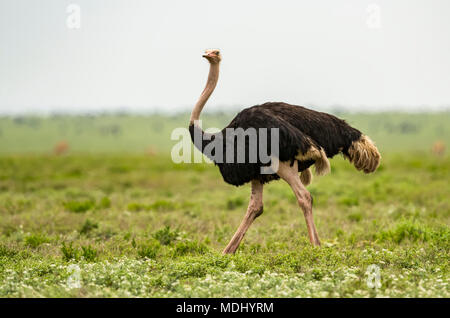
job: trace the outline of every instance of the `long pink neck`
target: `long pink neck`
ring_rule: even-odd
[[[192,111],[190,119],[190,124],[194,124],[194,121],[199,120],[200,113],[214,90],[218,81],[219,73],[219,63],[210,63],[210,68],[208,77],[206,85],[200,97]]]

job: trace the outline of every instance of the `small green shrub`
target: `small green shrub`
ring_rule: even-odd
[[[87,246],[82,246],[82,256],[86,261],[91,262],[95,261],[97,258],[97,254],[98,254],[97,250],[92,247],[89,245]]]
[[[132,212],[145,211],[153,210],[164,211],[171,210],[175,208],[177,206],[172,202],[164,200],[157,200],[151,204],[133,203],[128,204],[127,209],[127,210]]]
[[[10,258],[15,256],[18,252],[6,246],[2,245],[0,245],[0,257],[6,256],[6,257]]]
[[[126,173],[130,171],[131,171],[131,167],[124,165],[119,165],[117,166],[111,166],[109,169],[109,170],[111,173],[120,174]]]
[[[396,243],[400,243],[404,240],[408,239],[412,241],[427,241],[430,239],[432,232],[430,229],[418,223],[409,221],[405,221],[398,224],[393,228],[385,231],[380,232],[377,237],[382,241],[391,241]]]
[[[195,241],[184,241],[176,244],[173,251],[173,256],[181,256],[189,254],[203,254],[207,251],[207,247],[203,244]]]
[[[149,210],[149,207],[146,205],[138,203],[131,203],[127,205],[127,210],[131,212],[137,212],[145,210]]]
[[[152,234],[152,237],[159,241],[162,245],[168,245],[171,243],[175,240],[176,240],[179,234],[178,230],[171,231],[170,226],[167,226],[162,229],[159,230]]]
[[[41,234],[32,234],[25,237],[25,244],[33,248],[36,248],[41,245],[41,244],[50,242],[50,241],[45,235]]]
[[[253,262],[246,257],[241,255],[238,255],[238,257],[235,257],[233,261],[234,267],[236,271],[243,273],[249,271],[253,264]]]
[[[362,214],[359,212],[355,212],[353,213],[352,213],[348,215],[348,219],[355,222],[360,222],[362,219]]]
[[[80,234],[84,234],[84,235],[88,234],[93,230],[98,228],[98,223],[92,221],[88,219],[86,219],[84,223],[80,229]]]
[[[100,201],[98,205],[99,207],[100,208],[104,208],[102,209],[109,208],[111,206],[111,202],[109,198],[107,197],[103,197]]]
[[[106,227],[108,228],[104,228],[96,234],[98,237],[104,239],[102,240],[107,240],[112,238],[113,237],[117,234],[116,230],[110,227]]]
[[[339,198],[338,203],[341,205],[350,207],[351,206],[357,206],[359,205],[359,201],[357,197],[344,197],[340,199]]]
[[[151,241],[141,245],[138,248],[138,255],[143,258],[148,258],[152,259],[156,258],[157,255],[161,247],[161,246],[159,242],[155,240],[151,240]]]
[[[207,265],[203,262],[195,260],[188,260],[190,261],[185,261],[174,263],[171,269],[170,276],[176,279],[181,279],[191,277],[203,277],[207,274],[208,269]]]
[[[68,246],[64,241],[61,248],[61,252],[63,253],[63,259],[66,261],[73,260],[71,259],[78,260],[80,257],[80,250],[74,247],[73,246],[72,241]]]
[[[321,280],[325,275],[323,271],[320,269],[316,268],[311,271],[311,277],[315,280]]]
[[[176,206],[173,202],[165,200],[157,200],[148,206],[150,210],[161,210],[165,211],[174,209]]]
[[[229,198],[227,201],[226,205],[228,210],[232,210],[238,207],[240,207],[244,205],[244,200],[242,198],[238,197],[234,198]]]
[[[68,201],[64,203],[64,206],[66,210],[77,213],[82,213],[87,211],[93,208],[95,204],[96,203],[92,200],[87,200],[83,201]]]

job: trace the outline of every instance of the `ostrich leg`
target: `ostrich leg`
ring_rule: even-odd
[[[314,224],[312,212],[312,196],[302,183],[298,174],[298,163],[299,162],[295,161],[292,167],[288,162],[280,162],[279,167],[277,174],[290,185],[297,199],[299,205],[303,211],[305,218],[307,226],[310,241],[312,245],[320,246],[319,238]]]
[[[263,186],[260,182],[256,180],[252,180],[251,185],[251,195],[250,200],[246,214],[239,227],[227,246],[223,251],[223,254],[230,254],[235,253],[246,232],[252,223],[258,216],[262,214],[263,210],[262,196],[263,192]]]

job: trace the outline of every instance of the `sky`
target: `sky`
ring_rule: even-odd
[[[192,108],[204,87],[209,65],[201,56],[206,48],[220,48],[223,58],[218,86],[204,110],[240,109],[268,101],[282,101],[321,110],[337,107],[356,111],[401,110],[423,111],[450,109],[450,0],[405,0],[371,1],[359,0],[277,1],[247,0],[209,1],[81,0],[76,1],[54,0],[0,0],[0,113],[43,112],[78,112],[127,110],[142,111],[178,111]],[[78,16],[72,5],[80,9]]]

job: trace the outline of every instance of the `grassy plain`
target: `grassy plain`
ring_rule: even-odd
[[[449,297],[450,205],[450,156],[434,156],[430,150],[434,141],[441,140],[448,145],[449,113],[417,115],[395,114],[349,115],[344,117],[370,135],[379,144],[383,157],[382,164],[375,174],[364,176],[340,157],[331,160],[332,171],[329,175],[314,179],[309,189],[314,197],[314,217],[322,243],[321,249],[310,246],[303,216],[288,186],[281,182],[273,182],[264,188],[264,214],[253,223],[236,255],[221,256],[221,251],[236,230],[246,209],[250,186],[236,187],[225,184],[216,168],[209,164],[174,164],[169,157],[171,129],[185,122],[185,116],[163,117],[105,116],[98,117],[0,118],[0,297],[7,297],[361,297]],[[65,139],[70,147],[68,153],[59,156],[52,154],[53,144]],[[224,115],[204,119],[208,126],[220,127],[230,118]],[[379,268],[381,286],[374,287],[372,264]]]

